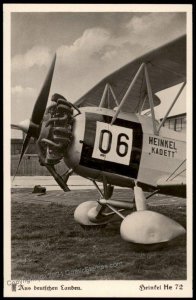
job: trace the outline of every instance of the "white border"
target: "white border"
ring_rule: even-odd
[[[157,4],[153,5],[149,4],[4,4],[4,10],[11,12],[68,12],[186,12],[191,11],[192,6],[185,4],[178,5],[172,4]]]

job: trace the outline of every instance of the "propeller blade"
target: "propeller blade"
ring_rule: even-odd
[[[29,145],[30,139],[31,139],[31,135],[29,134],[27,134],[25,139],[23,143],[22,149],[20,157],[16,170],[15,174],[13,178],[13,181],[17,173],[22,159],[24,154],[25,154],[26,151]]]
[[[31,121],[35,124],[39,125],[41,122],[43,118],[44,113],[46,108],[47,103],[51,85],[53,75],[56,59],[56,54],[55,54],[49,70],[44,83],[38,97],[34,106],[33,113],[32,111]]]
[[[31,137],[35,136],[35,132],[34,132],[36,129],[40,124],[43,118],[44,113],[46,108],[49,94],[55,65],[56,59],[56,54],[55,54],[49,70],[45,80],[38,97],[35,103],[30,121],[26,120],[18,125],[12,125],[11,128],[16,129],[20,129],[25,132],[27,132],[26,138],[25,139],[23,143],[22,149],[20,157],[15,174],[13,178],[13,181],[17,173],[22,159],[24,154],[28,148]]]
[[[18,124],[11,124],[11,129],[15,129],[20,130],[26,133],[28,133],[30,126],[31,126],[30,121],[31,120],[27,119],[25,120],[24,120]]]
[[[21,129],[18,125],[12,124],[11,125],[11,129],[21,130]]]

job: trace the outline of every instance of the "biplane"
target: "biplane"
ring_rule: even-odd
[[[157,193],[175,196],[186,197],[186,141],[184,133],[172,131],[163,126],[165,121],[186,84],[186,36],[184,35],[132,61],[102,80],[84,95],[74,103],[69,102],[65,97],[59,94],[54,94],[51,99],[51,105],[47,105],[56,59],[55,55],[42,88],[34,106],[31,118],[16,125],[12,125],[12,128],[19,129],[26,133],[22,148],[17,170],[24,154],[28,147],[31,138],[35,139],[40,164],[46,167],[61,188],[66,192],[70,190],[67,184],[69,177],[74,173],[91,180],[100,194],[98,199],[84,202],[77,207],[74,214],[75,221],[84,227],[103,227],[112,221],[116,215],[122,219],[120,230],[121,237],[125,240],[133,243],[147,245],[167,242],[185,233],[185,229],[178,223],[164,215],[148,209],[146,200]],[[155,118],[154,108],[161,103],[156,93],[181,83],[181,87],[161,122]],[[130,188],[134,190],[134,197],[129,201],[111,199],[115,186]],[[66,172],[62,175],[58,173],[55,166],[62,161],[64,162]],[[100,188],[99,182],[103,183],[103,189]],[[147,109],[151,114],[145,114]]]

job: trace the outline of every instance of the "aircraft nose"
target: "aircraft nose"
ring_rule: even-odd
[[[46,163],[54,165],[58,163],[66,154],[67,147],[69,146],[73,139],[72,128],[74,120],[73,117],[73,109],[71,104],[62,96],[56,93],[52,98],[56,105],[51,105],[49,111],[49,118],[43,125],[41,131],[40,137],[38,143],[45,144],[47,150],[45,154],[45,159]]]

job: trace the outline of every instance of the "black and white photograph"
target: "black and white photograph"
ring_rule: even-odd
[[[192,5],[126,4],[3,4],[4,96],[4,296],[19,297],[192,297],[192,290],[192,9]]]

